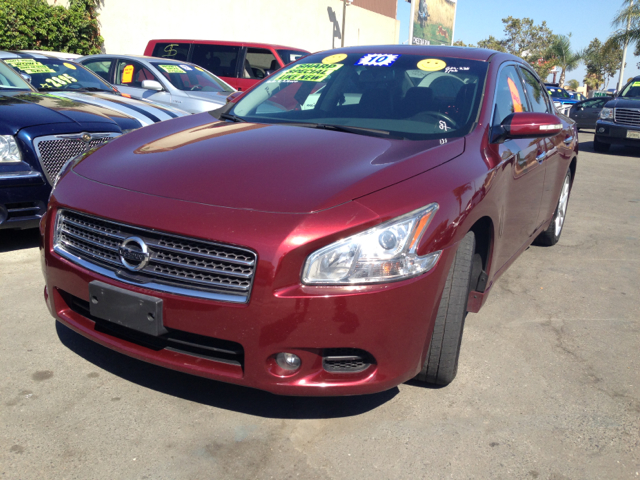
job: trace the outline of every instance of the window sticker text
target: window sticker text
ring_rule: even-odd
[[[311,63],[296,65],[273,80],[279,82],[296,82],[301,81],[322,82],[332,73],[336,71],[344,65],[342,64],[332,64]]]
[[[400,55],[384,54],[367,54],[360,59],[355,65],[372,66],[390,66],[397,60]]]
[[[182,73],[182,74],[186,73],[183,69],[176,65],[159,65],[159,67],[163,70],[168,73]]]
[[[32,59],[8,59],[4,61],[13,67],[18,69],[27,74],[52,73],[57,73],[47,66],[43,64]]]

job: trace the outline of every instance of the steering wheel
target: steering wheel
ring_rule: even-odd
[[[440,112],[431,111],[427,112],[421,112],[425,115],[433,117],[442,121],[447,122],[444,124],[445,128],[440,129],[446,131],[452,128],[457,129],[458,125],[456,121],[449,116]]]
[[[190,91],[199,91],[203,89],[203,86],[199,85],[197,85],[192,87],[191,86]]]

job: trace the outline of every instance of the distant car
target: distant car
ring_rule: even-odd
[[[39,91],[78,101],[111,109],[138,120],[143,127],[161,121],[188,115],[189,113],[173,107],[134,99],[127,95],[123,96],[117,90],[94,73],[76,62],[46,55],[21,52],[12,52],[0,51],[0,58],[20,73]]]
[[[61,170],[67,161],[104,144],[123,134],[141,127],[141,123],[136,119],[110,109],[76,101],[56,95],[39,93],[13,69],[0,59],[0,230],[16,228],[22,229],[36,227],[44,213],[51,190]]]
[[[546,89],[548,93],[551,97],[554,103],[560,112],[565,115],[568,115],[570,110],[571,106],[575,104],[578,100],[572,98],[566,90],[553,84],[545,84]]]
[[[581,101],[572,106],[569,113],[569,117],[575,121],[578,129],[584,128],[587,129],[595,129],[598,118],[602,109],[605,105],[613,97],[601,97]]]
[[[201,67],[191,63],[160,58],[131,55],[91,55],[80,58],[78,61],[112,84],[117,86],[120,91],[138,99],[143,99],[166,105],[170,105],[192,113],[199,113],[219,108],[225,104],[227,96],[236,90],[219,78]]]
[[[605,152],[609,150],[611,144],[615,144],[631,146],[640,146],[640,76],[636,76],[622,88],[619,95],[609,100],[602,109],[597,123],[593,146],[596,152]]]
[[[268,44],[210,40],[187,40],[156,39],[148,41],[144,54],[165,59],[191,62],[213,73],[238,90],[244,91],[251,87],[280,68],[309,54],[308,51],[297,48]]]

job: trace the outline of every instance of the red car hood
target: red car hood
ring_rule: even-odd
[[[443,145],[437,140],[421,141],[395,140],[296,126],[220,122],[203,113],[152,125],[120,137],[86,157],[73,168],[74,172],[94,181],[147,194],[218,206],[284,213],[307,213],[330,208],[383,188],[435,167],[463,153],[464,139],[454,139]]]

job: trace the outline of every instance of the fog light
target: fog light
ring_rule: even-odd
[[[282,352],[276,355],[276,361],[279,367],[285,370],[289,371],[293,371],[299,369],[301,365],[301,360],[296,354]]]
[[[602,127],[600,127],[598,130],[599,133],[602,133],[606,130]]]

